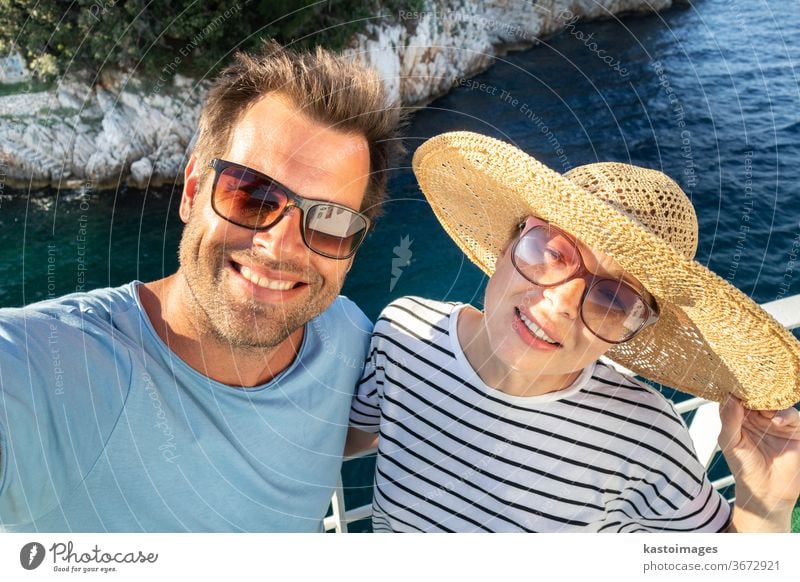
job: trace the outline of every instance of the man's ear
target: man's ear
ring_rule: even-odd
[[[191,156],[186,166],[184,174],[184,183],[182,196],[179,209],[179,214],[183,222],[187,223],[198,192],[199,174],[196,170],[196,165],[197,159],[193,156]]]

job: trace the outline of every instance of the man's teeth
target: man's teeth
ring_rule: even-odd
[[[548,343],[555,345],[560,345],[551,338],[540,328],[531,320],[525,316],[525,314],[519,309],[519,315],[521,319],[525,325],[534,336]]]
[[[266,288],[273,290],[286,291],[290,289],[294,286],[295,282],[273,280],[260,276],[252,271],[251,269],[245,266],[241,266],[240,272],[243,277],[259,287]]]

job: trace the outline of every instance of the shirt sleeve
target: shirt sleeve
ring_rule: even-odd
[[[24,309],[0,310],[0,528],[28,524],[58,507],[68,493],[80,484],[99,456],[123,406],[125,389],[130,381],[130,360],[128,351],[117,351],[110,339],[100,340],[80,327],[80,315],[75,315],[76,321],[68,324],[57,318]]]
[[[626,519],[620,522],[617,531],[630,533],[641,532],[698,532],[713,533],[725,531],[730,521],[732,511],[729,503],[713,487],[708,479],[704,478],[702,483],[694,495],[688,498],[673,511],[667,514],[657,514],[646,511],[635,519]]]
[[[676,423],[662,426],[664,432],[670,431],[671,439],[651,443],[660,453],[652,456],[653,464],[648,472],[628,492],[616,513],[618,520],[612,520],[611,531],[628,532],[702,532],[713,533],[725,530],[731,520],[731,504],[712,486],[705,468],[697,458],[689,432],[683,420],[668,401],[664,401],[665,407]]]
[[[376,325],[371,340],[363,374],[356,388],[350,411],[350,424],[357,429],[372,433],[378,433],[380,422],[380,404],[383,392],[385,355],[383,351],[381,337],[382,321]]]

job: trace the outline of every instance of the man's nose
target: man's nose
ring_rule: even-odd
[[[551,304],[555,312],[560,315],[572,319],[576,319],[580,310],[580,304],[582,296],[586,287],[586,283],[580,276],[563,283],[543,289],[543,295]]]
[[[254,231],[253,246],[258,248],[261,253],[276,261],[290,261],[304,258],[307,250],[302,238],[301,228],[302,224],[302,211],[293,205],[285,208],[278,221],[269,228],[261,231]]]

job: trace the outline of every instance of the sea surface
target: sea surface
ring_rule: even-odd
[[[460,252],[441,229],[419,191],[410,168],[410,155],[423,140],[445,131],[470,129],[512,142],[559,172],[595,161],[619,161],[660,169],[680,183],[696,207],[701,230],[697,259],[760,303],[800,293],[800,48],[800,1],[698,0],[692,8],[593,23],[573,22],[564,32],[527,51],[509,53],[481,76],[456,81],[451,92],[415,113],[405,141],[409,153],[393,173],[385,216],[360,252],[343,290],[374,320],[385,303],[407,294],[481,304],[485,277]],[[181,223],[177,215],[180,186],[147,190],[3,192],[0,196],[0,306],[17,306],[72,291],[158,278],[175,272]],[[345,470],[349,501],[364,502],[369,496],[369,468],[353,464]]]

